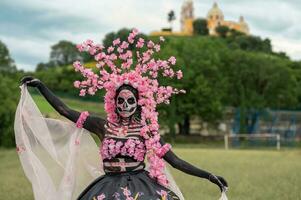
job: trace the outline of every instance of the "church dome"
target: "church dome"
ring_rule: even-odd
[[[207,19],[210,20],[222,20],[224,19],[224,15],[222,11],[218,6],[216,2],[215,2],[213,6],[209,11],[207,15]]]

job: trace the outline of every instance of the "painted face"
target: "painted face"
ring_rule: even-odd
[[[133,115],[135,112],[137,108],[137,100],[135,96],[130,90],[125,89],[121,91],[117,97],[116,104],[117,108],[117,112],[121,117],[126,118],[127,118]]]

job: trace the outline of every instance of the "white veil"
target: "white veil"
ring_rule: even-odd
[[[53,119],[44,118],[31,97],[25,85],[21,85],[21,97],[16,111],[14,129],[15,127],[15,136],[18,154],[25,174],[32,184],[33,191],[35,199],[39,200],[43,199],[48,200],[68,200],[75,199],[86,186],[96,178],[104,173],[102,169],[102,161],[98,153],[98,148],[92,137],[86,130],[77,128],[75,124]]]
[[[15,131],[15,136],[17,149],[22,166],[25,173],[32,185],[35,200],[71,200],[76,199],[81,192],[95,179],[100,176],[104,175],[102,159],[99,153],[99,148],[90,134],[84,129],[76,127],[74,123],[66,122],[59,120],[47,118],[43,117],[27,89],[25,84],[21,86],[21,97],[16,111],[14,127]],[[181,200],[185,199],[167,168],[165,166],[165,172],[170,184],[169,188],[179,196]]]

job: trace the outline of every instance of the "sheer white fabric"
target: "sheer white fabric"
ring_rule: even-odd
[[[81,192],[95,179],[104,174],[102,159],[99,153],[99,148],[90,134],[84,129],[77,128],[74,123],[53,119],[43,117],[28,91],[26,85],[21,85],[21,97],[16,111],[14,129],[15,127],[15,136],[18,153],[25,174],[32,185],[35,200],[71,200],[76,199]],[[165,167],[165,173],[168,178],[170,185],[169,189],[173,191],[183,200],[185,199],[182,194],[169,171]]]
[[[180,199],[181,200],[185,200],[183,195],[176,183],[174,179],[167,166],[168,165],[164,160],[165,164],[164,173],[166,175],[167,179],[169,181],[169,185],[168,188],[169,189],[175,193]],[[146,166],[145,168],[148,172],[149,170],[149,164],[150,163],[146,162]]]
[[[228,200],[227,195],[226,197],[226,193],[227,192],[223,191],[219,200]]]
[[[68,200],[75,199],[84,188],[97,177],[104,174],[102,167],[102,160],[98,152],[98,148],[95,142],[91,136],[86,130],[77,128],[75,124],[53,119],[44,118],[31,97],[25,85],[21,86],[21,97],[17,108],[14,127],[15,129],[15,138],[20,160],[26,175],[32,184],[33,191],[35,199],[39,200],[43,199],[48,200]]]

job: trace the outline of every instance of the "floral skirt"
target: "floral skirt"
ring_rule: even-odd
[[[175,193],[163,186],[159,184],[152,178],[151,178],[146,170],[138,170],[136,171],[116,173],[108,173],[98,178],[94,181],[82,192],[78,198],[78,200],[181,200]]]

